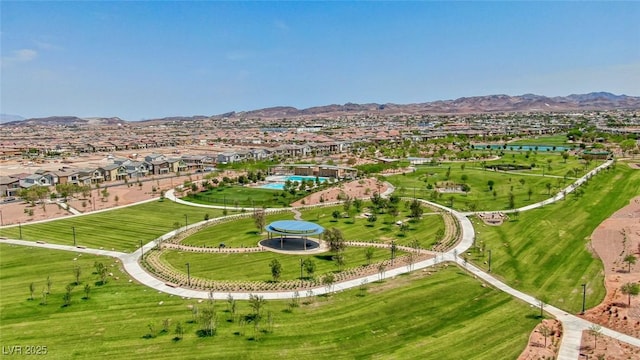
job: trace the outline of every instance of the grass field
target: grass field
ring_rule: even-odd
[[[258,232],[254,222],[254,217],[236,220],[210,226],[184,239],[182,243],[186,245],[216,247],[221,243],[224,243],[226,247],[251,247],[256,246],[259,241],[266,238],[266,232],[262,231]],[[285,213],[267,215],[265,223],[267,225],[271,222],[278,220],[293,220],[293,212],[287,212]]]
[[[573,145],[568,143],[567,142],[567,138],[566,134],[557,134],[551,135],[540,136],[536,138],[530,138],[522,139],[507,143],[510,145],[537,145],[558,146],[562,146]]]
[[[332,228],[340,229],[346,241],[372,241],[389,243],[394,240],[398,245],[408,245],[415,240],[419,243],[421,248],[429,248],[436,242],[435,236],[439,229],[444,230],[444,222],[441,215],[430,213],[428,208],[424,209],[425,213],[419,221],[414,221],[408,218],[410,212],[405,207],[404,203],[400,203],[398,216],[394,217],[389,214],[377,214],[377,221],[373,223],[369,222],[367,218],[343,218],[333,219],[332,214],[333,210],[344,211],[342,206],[307,209],[302,212],[302,219],[317,223],[327,229]],[[408,230],[403,234],[395,221],[406,221],[409,225]],[[371,203],[365,202],[364,206],[369,206]],[[373,212],[367,209],[366,211]]]
[[[317,276],[330,272],[334,272],[339,270],[332,258],[335,253],[330,252],[314,255],[299,256],[269,252],[247,253],[205,253],[183,252],[172,250],[163,250],[161,259],[171,265],[177,272],[186,273],[185,263],[190,262],[190,275],[204,279],[221,280],[256,281],[272,281],[271,272],[269,264],[273,259],[277,259],[282,265],[282,272],[280,280],[294,280],[300,278],[300,261],[309,258],[313,260],[316,266],[315,276]],[[347,247],[343,253],[345,260],[344,269],[352,268],[367,264],[364,247]],[[390,250],[375,248],[372,263],[390,259]],[[402,256],[405,252],[397,251],[396,256]],[[302,276],[307,277],[306,272]]]
[[[603,266],[600,260],[595,258],[588,249],[589,238],[594,229],[614,212],[626,205],[631,198],[640,194],[640,171],[631,169],[624,164],[618,164],[614,170],[602,172],[593,178],[585,188],[584,196],[577,198],[571,195],[565,200],[543,208],[521,213],[516,221],[510,221],[498,227],[484,225],[475,218],[474,221],[477,232],[476,242],[479,246],[484,242],[486,248],[492,250],[492,272],[512,286],[527,293],[546,299],[552,304],[572,312],[581,310],[582,295],[581,284],[586,282],[588,291],[587,302],[588,307],[596,305],[603,299],[605,292],[603,284]],[[487,269],[485,257],[475,262]]]
[[[21,226],[22,239],[35,241],[42,240],[47,242],[68,245],[73,245],[73,228],[75,228],[76,240],[77,245],[98,248],[102,247],[130,253],[140,246],[140,241],[145,243],[163,234],[175,229],[174,223],[179,222],[180,226],[184,226],[186,221],[193,223],[204,220],[205,214],[209,214],[210,218],[221,216],[223,210],[213,209],[206,209],[177,204],[171,201],[166,200],[161,202],[157,201],[110,211],[82,216],[72,217],[44,223]],[[21,230],[17,227],[1,229],[1,236],[12,238],[19,238]]]
[[[199,193],[195,196],[189,195],[183,198],[184,200],[202,204],[213,204],[226,206],[230,208],[255,207],[287,207],[291,203],[307,195],[307,192],[298,192],[296,196],[281,190],[263,189],[255,187],[235,186],[220,186],[208,191]]]
[[[451,163],[438,166],[419,166],[415,172],[404,175],[391,176],[386,179],[395,186],[400,196],[414,196],[432,201],[464,211],[475,211],[508,209],[510,193],[514,195],[514,208],[524,206],[544,200],[554,193],[565,187],[574,180],[573,176],[564,177],[568,172],[577,169],[580,177],[586,172],[584,164],[575,159],[568,159],[566,165],[560,155],[546,154],[538,154],[536,160],[545,166],[545,176],[542,176],[542,168],[536,168],[509,173],[482,169],[482,162]],[[443,187],[446,182],[457,184],[467,183],[471,190],[467,193],[437,193],[432,189],[428,189],[427,185]],[[524,154],[509,153],[502,160],[486,161],[488,166],[494,163],[509,164],[514,162],[504,160],[514,157],[515,164],[531,165],[525,161]],[[588,167],[588,171],[603,162],[594,161]],[[549,170],[547,159],[551,159],[551,170]],[[490,181],[494,182],[491,189],[489,185]],[[448,179],[446,173],[450,171]]]
[[[366,295],[354,290],[312,299],[310,303],[303,299],[300,306],[289,313],[286,301],[268,301],[263,312],[265,320],[270,311],[273,319],[273,331],[265,333],[259,330],[268,327],[264,319],[256,333],[251,323],[228,322],[227,302],[217,301],[214,308],[219,323],[214,337],[199,337],[196,333],[201,325],[191,322],[192,312],[187,306],[196,305],[202,310],[207,304],[157,292],[128,281],[128,276],[116,268],[109,267],[120,280],[111,279],[105,286],[95,286],[96,275],[91,274],[95,260],[103,261],[108,267],[114,260],[67,252],[19,247],[0,244],[0,295],[0,342],[5,345],[22,345],[47,346],[48,359],[84,358],[141,359],[256,359],[275,358],[324,359],[349,358],[458,359],[515,359],[524,347],[530,332],[539,320],[534,317],[537,311],[490,287],[483,287],[455,266],[426,277],[422,272],[380,284],[370,284]],[[73,289],[70,307],[61,307],[64,287],[74,281],[72,269],[76,264],[82,269],[81,284]],[[47,275],[54,283],[46,305],[39,305]],[[184,326],[184,338],[173,342],[175,326],[179,322]],[[251,312],[246,302],[239,302],[237,314],[244,316]],[[88,282],[92,287],[89,300],[83,300],[82,287]],[[30,282],[36,284],[35,300],[28,300]],[[162,321],[169,318],[169,333],[162,333]],[[158,337],[143,338],[151,332]]]

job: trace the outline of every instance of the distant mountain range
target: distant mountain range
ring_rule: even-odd
[[[361,104],[347,103],[343,105],[335,104],[304,109],[282,106],[242,112],[231,112],[223,114],[208,116],[185,116],[143,120],[142,123],[176,121],[194,121],[207,119],[238,118],[249,118],[274,119],[300,117],[310,117],[325,118],[339,116],[363,114],[379,114],[383,115],[406,114],[462,114],[504,112],[558,112],[592,110],[640,109],[640,97],[613,94],[606,92],[593,92],[586,94],[574,94],[563,97],[549,97],[532,94],[526,94],[518,96],[500,95],[479,96],[412,104],[379,104],[375,103]],[[44,118],[23,119],[19,116],[2,114],[2,121],[7,117],[16,117],[3,125],[27,125],[31,124],[50,125],[110,125],[123,124],[128,122],[117,117],[109,118],[82,118],[71,116],[55,116]]]

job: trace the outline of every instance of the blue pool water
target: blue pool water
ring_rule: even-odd
[[[300,183],[302,181],[307,181],[311,180],[315,181],[316,177],[314,176],[306,176],[291,175],[287,176],[280,176],[277,182],[271,182],[263,185],[259,187],[264,189],[283,190],[285,182],[288,180],[292,182],[296,182]],[[329,179],[325,177],[318,177],[320,182],[325,182]]]
[[[281,183],[277,182],[279,183],[269,183],[261,186],[258,188],[268,189],[279,190],[283,190],[284,188],[284,183]]]

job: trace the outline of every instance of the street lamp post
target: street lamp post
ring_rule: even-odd
[[[581,285],[583,288],[583,297],[582,306],[582,310],[581,314],[584,314],[585,312],[586,293],[586,283],[584,283]]]
[[[3,223],[2,212],[0,209],[0,226],[3,226]]]
[[[488,271],[490,274],[491,270],[491,266],[492,254],[491,249],[486,250],[488,251]]]
[[[73,237],[73,241],[75,247],[76,245],[76,236],[75,227],[72,227]]]
[[[187,214],[183,215],[185,216],[185,230],[187,229],[188,223],[188,216]]]
[[[190,263],[186,263],[187,270],[188,280],[188,286],[190,286]]]
[[[19,239],[22,239],[22,233],[21,224],[19,221]]]
[[[144,257],[144,251],[143,247],[142,240],[140,240],[140,244],[141,256]]]

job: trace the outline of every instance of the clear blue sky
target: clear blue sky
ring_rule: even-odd
[[[640,2],[207,2],[31,2],[1,1],[1,113],[33,117],[56,115],[115,116],[128,120],[180,115],[208,115],[286,105],[300,108],[346,102],[410,103],[488,94],[518,95],[528,93],[552,96],[601,91],[640,96]]]

